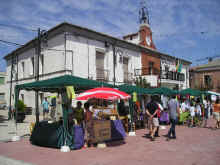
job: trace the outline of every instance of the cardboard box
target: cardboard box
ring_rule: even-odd
[[[112,139],[111,138],[111,125],[110,120],[95,120],[93,124],[92,131],[93,131],[93,135],[94,135],[92,139],[91,138],[92,142],[92,143],[96,143],[101,142],[108,140]]]

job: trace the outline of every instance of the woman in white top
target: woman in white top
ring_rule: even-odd
[[[190,109],[191,123],[191,127],[193,127],[193,125],[195,114],[195,108],[193,103],[192,101],[190,105]]]
[[[198,126],[201,126],[202,118],[202,112],[200,102],[200,100],[197,100],[196,109],[196,115],[198,119]]]

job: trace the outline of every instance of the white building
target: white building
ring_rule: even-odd
[[[148,60],[150,56],[156,58],[166,57],[166,59],[175,59],[173,56],[165,55],[153,49],[140,45],[139,45],[123,40],[101,33],[85,28],[64,22],[51,29],[47,33],[47,43],[41,45],[41,54],[39,58],[39,80],[43,80],[68,74],[88,79],[103,81],[110,83],[115,83],[116,85],[124,83],[134,83],[137,70],[146,66],[143,63],[143,55],[146,55]],[[7,66],[6,70],[7,74],[6,83],[7,90],[6,97],[7,102],[9,103],[10,84],[12,83],[12,104],[14,101],[14,88],[15,84],[21,84],[36,81],[37,57],[38,57],[37,48],[37,37],[4,57],[7,62]],[[21,91],[19,97],[28,106],[35,107],[35,93],[32,91]],[[167,82],[164,80],[160,79],[160,69],[159,74],[149,83],[159,86],[161,82]],[[13,75],[13,80],[11,83],[11,71],[12,65],[16,73]],[[188,87],[188,79],[186,75],[185,81],[181,84],[186,85],[182,88]],[[40,93],[39,104],[43,101],[44,94]],[[152,66],[150,74],[153,75],[154,71],[154,66]],[[159,69],[160,67],[164,68],[159,59]],[[142,76],[145,72],[142,69]],[[155,66],[158,62],[158,60],[155,64]]]
[[[3,104],[5,105],[6,101],[6,94],[8,90],[5,85],[5,81],[7,80],[5,80],[7,75],[6,74],[5,72],[0,72],[0,104],[4,105]]]
[[[108,82],[113,84],[115,79],[115,84],[128,83],[133,83],[134,70],[141,66],[140,50],[149,51],[149,50],[122,40],[92,30],[66,23],[62,23],[48,31],[47,44],[48,45],[42,44],[41,55],[39,58],[39,79],[42,80],[67,74],[89,79]],[[10,89],[11,79],[10,75],[13,61],[13,67],[16,72],[15,76],[13,76],[12,87],[12,103],[14,99],[14,88],[15,84],[21,84],[36,81],[37,57],[37,39],[34,39],[4,57],[7,62],[7,70],[8,75],[6,79],[6,85],[8,90]],[[27,106],[35,107],[35,95],[33,91],[21,91],[20,94],[19,99],[23,100]],[[40,93],[39,104],[43,101],[44,94]],[[8,91],[6,97],[9,101],[9,90]],[[114,51],[115,53],[115,64],[114,61]]]

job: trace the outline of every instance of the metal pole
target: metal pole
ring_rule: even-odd
[[[38,42],[37,47],[38,45],[37,49],[37,53],[36,66],[36,74],[35,79],[36,77],[36,81],[39,81],[39,59],[41,52],[41,31],[39,27],[38,29]],[[35,100],[36,116],[36,123],[40,122],[39,121],[39,99],[38,101],[39,94],[38,90],[36,91],[35,92]]]
[[[12,116],[12,110],[11,106],[12,102],[11,104],[12,96],[12,79],[13,75],[12,77],[13,63],[13,56],[11,59],[11,72],[10,85],[10,100],[9,104],[10,102],[8,116],[8,120],[10,120]]]
[[[114,78],[113,76],[114,88],[115,86],[115,80],[116,82],[115,78],[116,80],[115,69],[116,60],[116,56],[115,52],[116,54],[115,49],[115,45],[113,45],[113,72],[114,76],[113,74]]]

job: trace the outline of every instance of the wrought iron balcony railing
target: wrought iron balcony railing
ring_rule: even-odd
[[[124,72],[124,83],[132,83],[133,81],[133,73],[128,72]]]
[[[105,69],[100,68],[96,68],[96,80],[99,81],[109,81],[109,71]]]

